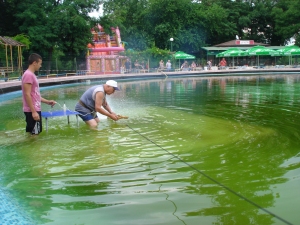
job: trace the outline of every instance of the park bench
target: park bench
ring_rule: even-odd
[[[5,82],[11,80],[16,80],[16,79],[20,80],[20,75],[18,75],[17,71],[14,71],[12,67],[0,67],[0,80],[4,80]]]
[[[58,75],[56,74],[47,74],[46,77],[47,79],[51,77],[58,77]]]
[[[77,75],[77,73],[66,73],[66,76],[73,76]]]

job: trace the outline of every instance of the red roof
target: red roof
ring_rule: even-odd
[[[216,47],[248,47],[260,45],[261,46],[269,46],[269,44],[267,44],[255,42],[252,40],[233,40],[219,44],[213,46]]]

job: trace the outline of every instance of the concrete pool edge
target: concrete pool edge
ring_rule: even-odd
[[[76,83],[81,82],[86,80],[117,79],[124,79],[139,78],[143,79],[148,78],[159,78],[174,77],[183,76],[190,77],[194,76],[201,77],[227,76],[244,75],[254,75],[281,74],[285,73],[290,74],[300,74],[300,68],[286,68],[282,69],[246,69],[224,70],[198,71],[189,71],[169,72],[141,73],[119,74],[112,74],[90,75],[84,75],[64,77],[44,78],[39,79],[40,87],[61,84],[72,83]],[[1,82],[0,83],[1,94],[15,91],[21,89],[21,81],[17,80],[11,80],[13,81]]]

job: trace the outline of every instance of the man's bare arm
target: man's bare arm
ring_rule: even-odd
[[[118,118],[116,114],[112,112],[108,104],[103,100],[104,98],[104,93],[102,92],[97,92],[95,98],[95,111],[96,111],[108,117],[109,117],[114,120],[118,120]],[[103,102],[105,105],[105,110],[103,107]]]

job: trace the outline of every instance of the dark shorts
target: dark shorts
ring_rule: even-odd
[[[75,111],[79,112],[79,116],[81,117],[83,121],[88,121],[93,119],[98,118],[96,113],[94,112],[92,112],[88,109],[81,105],[82,104],[77,103],[75,107]]]
[[[26,119],[25,117],[26,125],[26,132],[28,132],[32,134],[38,134],[42,132],[42,120],[38,121],[35,121],[32,116],[32,113],[30,112],[24,112]],[[41,120],[42,116],[41,118],[41,112],[39,111],[38,113],[40,117]]]

